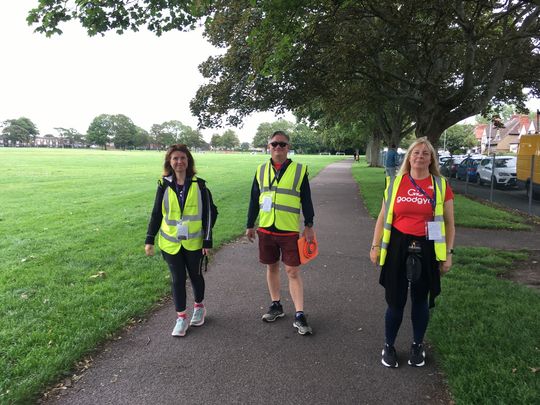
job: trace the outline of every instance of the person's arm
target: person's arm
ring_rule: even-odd
[[[162,203],[164,191],[164,187],[162,184],[158,184],[153,208],[148,226],[147,231],[145,242],[145,251],[146,255],[150,256],[154,256],[154,250],[155,236],[160,228],[163,216],[162,211]]]
[[[379,214],[375,225],[373,238],[372,243],[370,249],[370,259],[373,264],[377,265],[380,253],[383,231],[384,222],[386,214],[386,208],[383,200]]]
[[[304,228],[303,235],[309,243],[311,241],[315,238],[314,226],[313,222],[314,218],[314,211],[308,175],[307,171],[306,173],[300,187],[300,196],[302,208],[302,213],[304,217]]]
[[[202,196],[203,208],[202,222],[203,232],[203,251],[206,255],[213,246],[213,238],[212,229],[215,223],[218,212],[217,211],[217,207],[214,206],[212,195],[210,191],[203,182],[202,184],[199,184]]]
[[[452,254],[448,252],[454,247],[455,235],[454,210],[453,199],[451,200],[447,200],[444,204],[444,211],[445,233],[447,253],[447,258],[445,262],[441,262],[440,268],[441,274],[447,273],[450,269],[452,265]]]
[[[255,237],[255,229],[254,231],[255,222],[259,213],[260,208],[259,203],[260,189],[256,177],[254,177],[250,197],[250,201],[248,211],[246,230],[246,235],[251,243]]]

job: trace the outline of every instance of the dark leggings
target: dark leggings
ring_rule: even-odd
[[[416,302],[412,299],[411,308],[411,317],[413,329],[414,343],[422,343],[428,325],[429,315],[428,301],[426,299]],[[404,311],[404,307],[391,307],[389,306],[386,311],[385,318],[385,337],[387,345],[394,345],[402,320]]]
[[[181,312],[186,311],[186,267],[191,283],[195,302],[199,303],[203,302],[205,289],[205,281],[199,269],[199,265],[202,255],[202,250],[190,251],[181,247],[180,251],[176,255],[171,255],[163,251],[162,254],[169,267],[172,277],[172,293],[176,311]]]

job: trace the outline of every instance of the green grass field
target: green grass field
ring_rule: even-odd
[[[169,274],[160,256],[144,257],[144,239],[164,156],[164,152],[125,152],[119,151],[0,148],[0,155],[0,309],[0,403],[27,402],[39,395],[42,390],[72,368],[77,361],[136,317],[144,315],[169,291]],[[244,232],[250,189],[256,166],[268,157],[261,155],[208,153],[194,155],[199,176],[206,179],[220,213],[214,235],[217,246],[238,236]],[[337,159],[331,156],[295,156],[295,160],[309,165],[310,176],[315,176],[320,169]]]

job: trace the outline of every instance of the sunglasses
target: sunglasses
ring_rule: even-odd
[[[272,142],[271,141],[270,145],[275,148],[276,147],[279,145],[282,148],[286,147],[289,144],[286,142],[274,142],[276,141]]]

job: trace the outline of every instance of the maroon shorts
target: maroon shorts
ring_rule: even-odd
[[[291,234],[283,235],[270,234],[257,230],[259,245],[259,259],[262,264],[274,264],[280,260],[280,256],[283,263],[289,266],[294,267],[301,265],[298,249],[297,242],[299,238],[299,234],[289,235]]]

